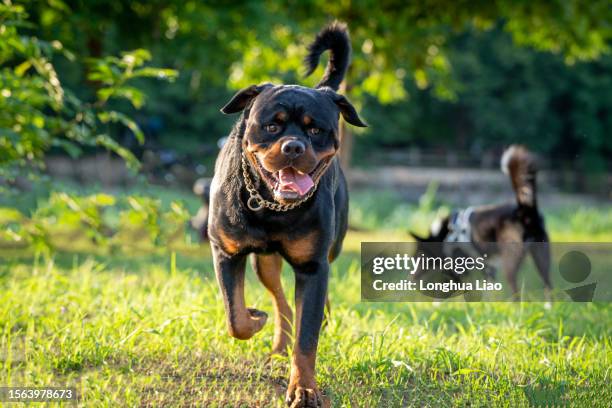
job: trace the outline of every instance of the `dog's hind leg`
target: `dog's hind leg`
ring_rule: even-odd
[[[512,289],[514,300],[516,301],[520,300],[520,297],[517,284],[517,276],[521,263],[525,256],[525,248],[520,244],[510,245],[506,244],[501,252],[501,262],[504,273]]]
[[[267,319],[267,314],[256,309],[246,308],[244,294],[244,283],[246,260],[246,255],[236,255],[230,256],[226,254],[214,245],[212,245],[212,250],[216,274],[223,298],[226,312],[227,326],[230,335],[236,338],[244,340],[251,338],[254,334],[261,330]]]
[[[279,254],[257,255],[253,254],[251,257],[252,266],[260,280],[273,297],[275,321],[274,336],[272,351],[273,354],[285,354],[291,338],[292,328],[292,311],[288,303],[283,290],[281,279],[282,259]]]
[[[537,270],[545,285],[545,298],[547,302],[551,302],[551,292],[552,286],[549,273],[550,269],[550,248],[548,242],[540,242],[531,244],[529,250],[534,261]]]

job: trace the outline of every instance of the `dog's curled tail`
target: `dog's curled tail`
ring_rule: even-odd
[[[521,145],[511,145],[504,153],[501,160],[501,168],[504,173],[510,176],[513,188],[515,192],[518,204],[527,207],[535,208],[537,206],[536,197],[536,180],[537,168],[536,157],[528,149]]]
[[[307,71],[306,76],[310,75],[317,67],[321,54],[327,50],[331,51],[330,52],[329,60],[323,77],[316,87],[328,87],[337,91],[345,75],[350,62],[351,48],[349,33],[346,24],[336,21],[321,30],[312,43],[308,46],[308,53],[305,59],[305,63]]]

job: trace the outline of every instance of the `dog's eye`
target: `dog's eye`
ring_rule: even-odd
[[[280,127],[278,125],[274,124],[269,124],[264,127],[264,129],[269,133],[274,134],[279,132],[280,131]]]
[[[321,133],[321,129],[314,127],[308,129],[308,134],[312,136],[315,136]]]

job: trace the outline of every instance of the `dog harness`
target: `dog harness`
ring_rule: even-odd
[[[450,217],[448,226],[449,232],[445,240],[447,242],[472,242],[470,219],[474,209],[471,206],[466,209],[453,212]]]
[[[473,207],[469,207],[463,210],[454,211],[449,218],[448,228],[449,232],[444,240],[445,244],[443,248],[446,256],[452,256],[456,249],[466,252],[468,256],[477,257],[481,255],[479,251],[475,246],[472,239],[472,230],[470,220],[473,213]]]

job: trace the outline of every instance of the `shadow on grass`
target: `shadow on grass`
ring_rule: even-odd
[[[143,360],[132,368],[140,377],[151,379],[141,386],[139,392],[142,397],[141,406],[162,406],[169,403],[174,406],[246,406],[276,406],[281,404],[284,399],[287,386],[286,375],[288,362],[274,361],[268,362],[264,359],[245,359],[241,356],[229,357],[209,350],[204,354],[196,352],[192,355],[177,356],[173,358]]]

